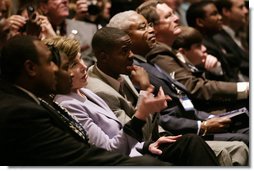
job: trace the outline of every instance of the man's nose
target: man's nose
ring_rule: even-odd
[[[207,50],[206,46],[202,44],[201,47],[202,52],[206,52]]]

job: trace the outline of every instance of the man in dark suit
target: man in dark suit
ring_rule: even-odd
[[[178,81],[184,85],[187,89],[191,96],[190,97],[194,102],[200,109],[209,111],[226,109],[231,110],[237,108],[241,101],[241,106],[248,106],[249,88],[249,82],[233,82],[235,83],[218,81],[209,80],[204,77],[194,70],[191,64],[186,62],[185,63],[180,60],[171,49],[172,44],[177,36],[181,33],[181,30],[178,22],[179,18],[174,14],[172,9],[164,3],[159,0],[150,0],[145,2],[138,7],[137,11],[141,14],[146,18],[148,22],[152,22],[154,25],[155,35],[157,40],[168,45],[163,48],[155,48],[147,54],[148,58],[148,62],[158,65],[164,71],[172,76],[172,78]],[[214,55],[208,51],[208,47],[206,45],[208,54]],[[214,108],[211,109],[211,103]]]
[[[169,163],[164,163],[150,157],[138,157],[130,158],[117,153],[110,152],[93,146],[88,143],[85,131],[78,126],[76,121],[69,119],[37,96],[44,96],[56,90],[56,73],[59,69],[53,62],[53,57],[48,48],[40,41],[28,36],[18,36],[11,39],[6,43],[1,52],[0,65],[1,70],[0,89],[0,135],[1,139],[0,146],[0,165],[18,166],[33,165],[101,165],[169,165]]]
[[[245,76],[249,77],[249,52],[247,39],[243,38],[248,35],[246,27],[248,27],[248,10],[245,5],[245,1],[243,0],[216,0],[215,4],[218,10],[222,17],[222,30],[214,36],[215,41],[219,43],[223,49],[225,49],[228,54],[234,54],[232,55],[236,58],[227,59],[236,61],[240,60],[240,70]],[[246,35],[242,36],[242,34]]]

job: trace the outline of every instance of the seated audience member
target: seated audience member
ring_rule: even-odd
[[[137,9],[138,13],[142,14],[146,18],[148,23],[152,22],[154,26],[155,33],[156,39],[160,42],[165,44],[165,47],[154,48],[154,50],[149,52],[146,57],[149,63],[155,64],[161,68],[165,72],[173,78],[183,84],[187,89],[190,94],[190,97],[193,101],[197,108],[210,112],[216,110],[231,110],[239,108],[243,106],[248,106],[249,94],[249,82],[239,82],[235,83],[218,81],[209,80],[204,77],[198,72],[194,69],[193,65],[189,63],[182,63],[171,49],[172,44],[177,36],[181,33],[181,27],[179,27],[178,18],[173,12],[171,8],[164,3],[159,0],[149,0],[140,5]],[[209,54],[211,53],[207,51]]]
[[[217,9],[215,5],[215,2],[211,0],[207,1],[202,1],[192,4],[189,8],[186,13],[186,17],[188,25],[195,28],[200,31],[203,36],[204,40],[204,44],[207,48],[207,52],[212,55],[218,58],[219,61],[221,62],[225,77],[227,81],[235,82],[240,81],[248,81],[243,76],[243,75],[240,70],[241,59],[239,58],[237,54],[231,53],[229,53],[222,47],[217,43],[213,37],[216,34],[222,29],[222,18]]]
[[[0,146],[0,164],[10,166],[40,166],[44,165],[47,166],[52,165],[56,166],[65,165],[121,165],[146,165],[170,165],[168,163],[157,160],[148,156],[136,157],[131,158],[121,154],[107,151],[89,144],[84,130],[78,127],[78,123],[55,110],[54,108],[37,97],[46,95],[56,91],[56,77],[59,69],[53,61],[53,57],[48,48],[40,41],[30,36],[15,36],[7,41],[2,49],[0,61],[1,74],[0,81],[0,135],[1,139]],[[217,164],[215,160],[213,164]]]
[[[206,48],[202,42],[202,35],[199,31],[194,28],[186,26],[182,26],[181,29],[182,30],[175,40],[172,45],[172,48],[177,51],[176,56],[184,63],[189,62],[193,64],[196,68],[197,72],[202,72],[200,73],[205,74],[205,78],[212,80],[223,80],[223,71],[221,67],[221,63],[217,60],[217,58],[212,56],[209,54],[207,54]],[[207,60],[211,60],[208,63]]]
[[[76,57],[75,61],[70,69],[73,74],[73,88],[72,93],[64,95],[58,95],[55,97],[56,103],[57,102],[64,107],[73,115],[78,119],[84,128],[87,132],[90,143],[94,144],[99,147],[106,148],[104,149],[111,150],[121,152],[131,156],[134,155],[140,155],[135,148],[141,145],[141,149],[143,145],[139,143],[133,147],[132,147],[130,142],[134,143],[138,140],[130,141],[130,139],[126,142],[126,135],[127,134],[123,133],[124,129],[122,131],[122,124],[118,120],[114,114],[109,108],[105,102],[99,97],[84,87],[87,83],[87,79],[81,79],[84,77],[77,77],[80,75],[79,71],[83,71],[84,75],[86,75],[86,67],[78,54],[79,50],[78,47],[78,43],[72,40],[55,38],[52,40],[48,40],[48,43],[53,42],[56,46],[60,48],[66,52],[70,58]],[[235,161],[235,155],[232,155],[232,151],[236,151],[243,154],[241,155],[244,156],[248,153],[242,153],[243,148],[241,143],[235,142],[219,142],[209,142],[208,144],[210,145],[217,155],[221,165],[243,164],[247,161],[241,160]],[[105,28],[99,31],[95,35],[95,37],[105,32],[114,32],[112,40],[117,40],[127,35],[121,31],[115,29],[109,28]],[[165,157],[170,158],[170,156],[166,156],[160,159],[165,160]],[[153,106],[149,106],[150,109]],[[171,154],[175,156],[177,154]],[[174,143],[179,143],[178,141]]]
[[[249,53],[248,40],[244,38],[249,34],[247,29],[246,31],[246,27],[248,28],[249,24],[248,17],[249,11],[245,4],[248,1],[240,0],[216,0],[215,4],[218,10],[222,17],[222,28],[219,33],[217,33],[214,37],[215,41],[219,43],[228,54],[235,54],[232,56],[234,56],[241,60],[240,65],[240,69],[241,73],[248,77],[249,77]],[[233,58],[231,58],[227,60],[236,60]],[[236,61],[231,61],[234,62]]]
[[[183,97],[192,105],[191,101],[188,97],[188,93],[183,85],[169,77],[155,66],[146,62],[146,58],[139,55],[149,53],[149,50],[153,50],[156,46],[160,46],[153,37],[154,37],[154,32],[153,28],[148,26],[147,22],[142,15],[137,14],[135,11],[127,11],[118,14],[112,17],[109,23],[109,26],[114,27],[121,28],[130,35],[132,43],[132,49],[138,49],[139,51],[135,50],[135,64],[145,68],[149,75],[152,84],[157,90],[161,85],[165,93],[173,98],[168,104],[168,108],[161,112],[160,113],[160,125],[167,131],[171,132],[176,135],[178,134],[195,133],[203,136],[204,139],[208,140],[231,141],[242,141],[249,145],[249,129],[247,124],[241,129],[233,126],[234,131],[228,128],[232,121],[228,117],[214,118],[210,118],[214,116],[206,112],[198,111],[193,105],[190,109],[190,105],[186,106],[185,103],[182,103]],[[241,155],[237,155],[234,161],[241,159]],[[248,160],[247,156],[244,162],[238,163],[245,165]]]
[[[84,58],[88,64],[93,63],[93,61],[89,55],[90,55],[91,51],[91,42],[93,34],[96,32],[97,28],[95,24],[90,23],[83,21],[79,21],[67,18],[69,15],[69,11],[68,4],[69,6],[69,1],[65,0],[58,1],[52,0],[39,0],[38,3],[38,7],[42,14],[48,17],[48,19],[57,35],[66,36],[77,39],[80,42],[81,46],[82,58]]]

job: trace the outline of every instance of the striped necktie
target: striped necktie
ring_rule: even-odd
[[[47,102],[44,100],[40,98],[38,98],[42,106],[51,111],[54,111],[54,113],[57,113],[60,119],[73,131],[88,144],[89,139],[88,138],[86,134],[86,132],[81,125],[74,116],[71,115],[67,110],[56,103],[54,101],[52,105],[51,105]]]

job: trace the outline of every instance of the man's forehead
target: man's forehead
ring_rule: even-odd
[[[158,5],[157,3],[156,10],[161,11],[165,11],[165,9],[168,13],[168,11],[173,12],[173,9],[165,3],[159,3]]]
[[[139,14],[135,14],[134,16],[133,14],[129,20],[130,24],[130,28],[138,26],[138,25],[146,23],[147,21],[143,16]]]
[[[41,55],[43,53],[51,54],[50,50],[49,49],[45,44],[38,40],[34,40],[33,42],[36,47],[36,48],[38,55]]]
[[[117,44],[122,47],[125,46],[130,46],[132,43],[130,36],[127,34],[126,35],[121,37],[121,38],[118,39],[118,43]]]

